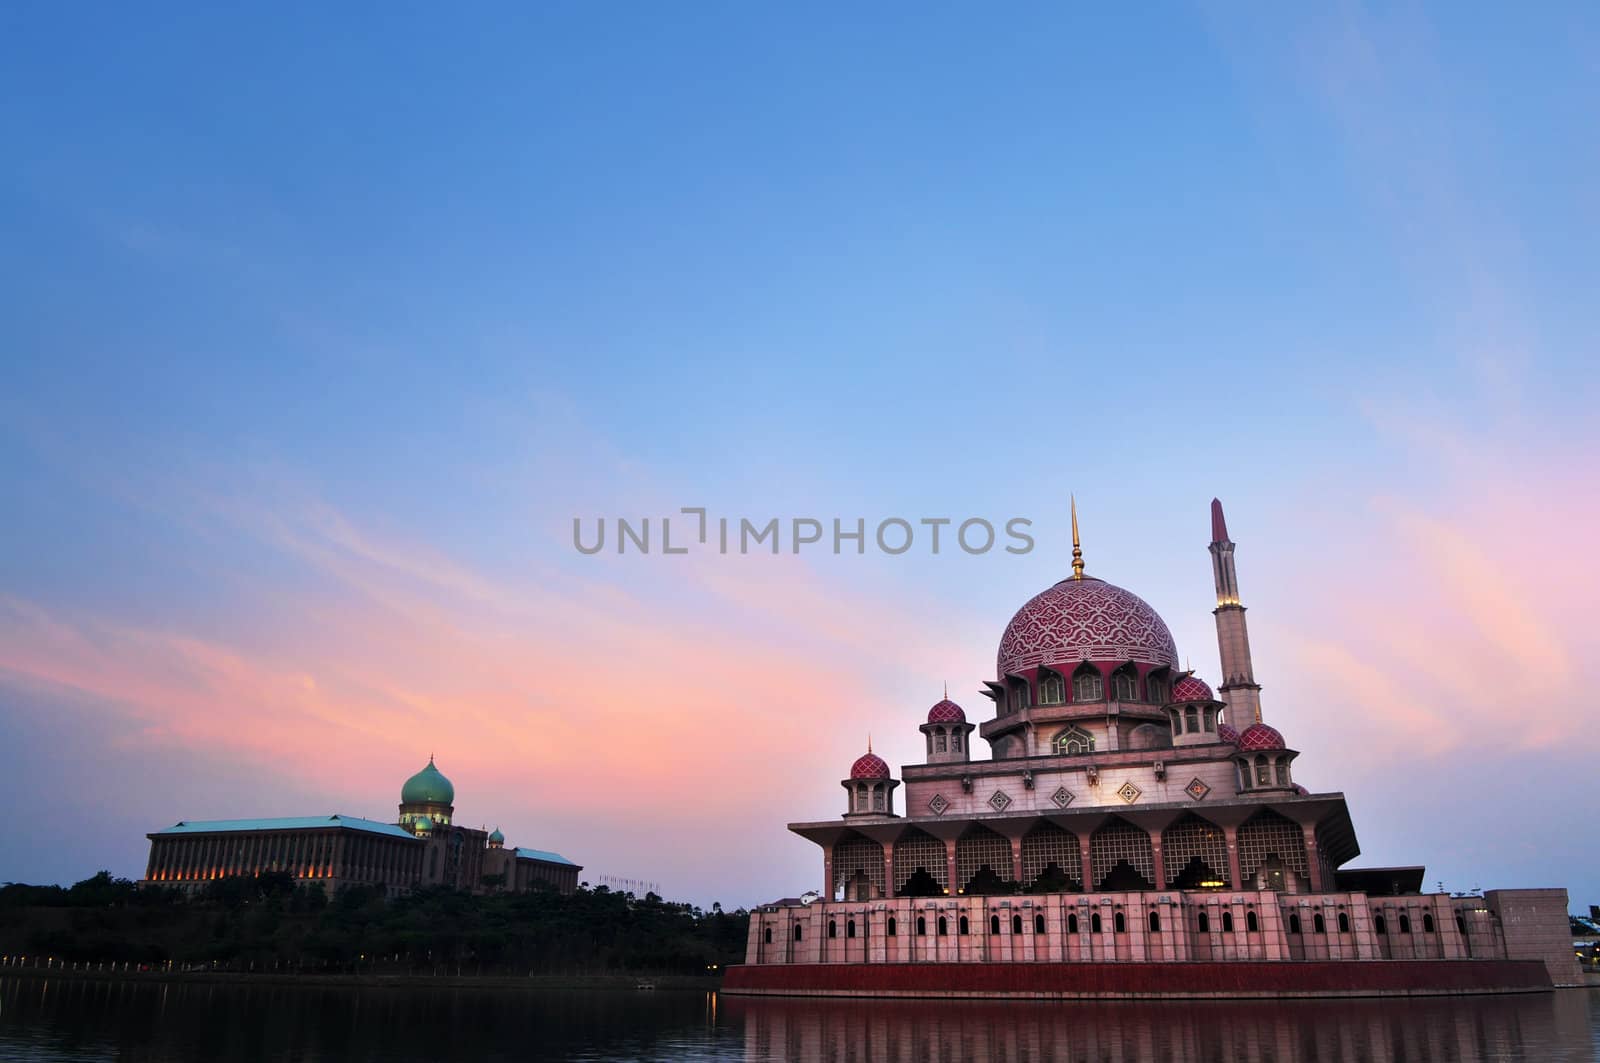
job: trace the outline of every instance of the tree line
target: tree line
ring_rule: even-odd
[[[350,885],[329,896],[320,884],[304,885],[282,872],[216,879],[196,894],[136,884],[103,872],[70,886],[0,885],[0,953],[54,958],[71,962],[195,966],[221,970],[494,975],[644,973],[707,974],[742,961],[750,913],[668,902],[650,892],[643,897],[584,885],[569,896],[547,889],[527,893],[476,895],[444,889],[425,890],[387,899],[380,888]]]

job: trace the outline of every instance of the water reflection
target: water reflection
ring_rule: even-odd
[[[1425,1063],[1465,1060],[1587,1061],[1596,1058],[1596,1030],[1600,1028],[1600,993],[1577,991],[1552,995],[1401,1000],[1208,1002],[1030,1003],[759,1000],[726,999],[722,1005],[732,1020],[743,1025],[747,1058],[763,1060],[848,1061],[1059,1061],[1063,1063],[1141,1063],[1152,1060],[1192,1063],[1270,1063],[1362,1060],[1372,1063]]]
[[[169,1063],[225,1059],[251,1063],[476,1060],[492,1061],[611,1060],[713,1061],[1021,1061],[1223,1063],[1359,1060],[1386,1063],[1474,1060],[1585,1061],[1596,1058],[1600,993],[1580,991],[1549,995],[1404,1001],[1083,1004],[790,1000],[755,1000],[696,993],[583,992],[72,980],[0,977],[0,1059],[52,1063],[129,1060]]]

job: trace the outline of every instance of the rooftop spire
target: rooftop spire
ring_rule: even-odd
[[[1072,558],[1073,580],[1083,580],[1084,564],[1078,526],[1075,503],[1075,496],[1068,495],[1071,500],[1071,518],[1073,549]]]
[[[1213,542],[1225,542],[1229,541],[1222,505],[1219,499],[1213,498],[1211,505],[1211,517]]]
[[[947,679],[944,683],[944,695],[943,693],[944,700],[948,700],[948,684]]]

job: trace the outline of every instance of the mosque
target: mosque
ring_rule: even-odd
[[[1215,688],[1183,666],[1164,619],[1136,594],[1086,574],[1074,504],[1072,574],[1022,604],[1000,636],[995,678],[983,684],[987,717],[976,723],[946,693],[920,722],[926,760],[895,773],[870,749],[849,768],[840,819],[789,825],[821,850],[823,890],[816,901],[786,900],[759,907],[752,917],[745,965],[728,970],[726,989],[735,994],[1082,997],[1308,995],[1533,991],[1578,982],[1563,889],[1499,890],[1468,897],[1422,892],[1423,867],[1348,867],[1360,850],[1343,793],[1312,793],[1294,780],[1298,750],[1263,716],[1231,541],[1220,501],[1212,500],[1210,546],[1221,671]],[[974,734],[990,747],[990,759],[974,759]]]
[[[577,888],[580,867],[555,852],[507,846],[502,831],[468,828],[455,823],[454,786],[429,757],[428,764],[404,782],[395,824],[342,815],[234,820],[184,821],[147,835],[152,846],[143,883],[198,893],[211,881],[234,875],[287,872],[301,885],[321,884],[330,896],[346,886],[376,887],[393,897],[419,889],[440,887],[480,894],[550,888],[568,895]]]

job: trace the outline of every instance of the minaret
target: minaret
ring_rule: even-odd
[[[1254,679],[1245,615],[1246,611],[1240,600],[1234,560],[1234,543],[1229,540],[1221,502],[1214,498],[1211,504],[1212,540],[1209,549],[1212,556],[1217,597],[1216,620],[1222,678],[1218,693],[1229,708],[1228,723],[1240,730],[1261,721],[1259,686]]]

